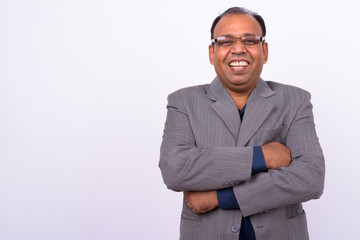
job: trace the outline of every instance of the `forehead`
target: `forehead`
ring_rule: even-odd
[[[217,24],[214,30],[214,36],[215,38],[223,35],[229,35],[240,36],[246,33],[256,34],[254,35],[262,36],[262,30],[260,25],[256,19],[252,16],[248,14],[230,14],[221,18],[219,22]]]

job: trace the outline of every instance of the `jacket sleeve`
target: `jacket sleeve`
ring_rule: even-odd
[[[308,93],[296,113],[290,125],[286,138],[286,146],[291,150],[292,158],[292,162],[290,166],[257,174],[247,181],[240,184],[234,187],[234,192],[243,215],[247,216],[279,207],[302,202],[318,198],[322,195],[324,184],[325,167],[324,158],[315,129],[312,108],[310,101],[310,94]]]
[[[219,208],[226,209],[239,209],[239,205],[238,205],[232,186],[231,188],[221,189],[217,190],[217,195]],[[253,161],[252,172],[252,176],[258,173],[266,171],[266,167],[264,158],[261,146],[257,146],[253,147]]]
[[[179,98],[179,94],[171,94],[168,98],[167,114],[160,153],[160,160],[159,164],[164,182],[168,188],[177,191],[194,191],[213,190],[230,187],[238,184],[243,181],[250,179],[251,175],[253,156],[253,147],[217,147],[204,149],[197,147],[196,140],[193,133],[189,115],[183,101]]]

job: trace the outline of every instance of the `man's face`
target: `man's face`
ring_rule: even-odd
[[[262,70],[263,64],[266,63],[268,55],[268,47],[266,42],[262,44],[261,42],[255,45],[249,46],[245,45],[239,40],[231,46],[220,46],[216,43],[209,46],[209,56],[211,64],[213,64],[216,72],[221,82],[228,91],[239,93],[249,93],[254,88],[258,81]],[[231,35],[236,37],[240,37],[251,34],[262,37],[262,30],[260,25],[253,16],[245,14],[232,14],[222,17],[215,27],[213,36],[216,38],[226,35]]]

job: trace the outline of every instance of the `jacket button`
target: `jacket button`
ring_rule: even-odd
[[[240,225],[236,224],[234,224],[233,226],[232,224],[231,230],[234,234],[235,233],[239,232],[240,228]]]

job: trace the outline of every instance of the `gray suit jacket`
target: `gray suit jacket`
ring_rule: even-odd
[[[309,239],[305,214],[301,203],[321,196],[323,190],[325,169],[323,154],[316,133],[309,93],[298,88],[273,82],[266,82],[260,79],[248,100],[244,117],[241,123],[238,110],[231,97],[217,78],[210,84],[192,87],[179,90],[168,96],[167,115],[163,138],[159,165],[164,181],[168,188],[177,191],[202,191],[233,187],[240,209],[231,210],[217,209],[204,214],[195,214],[184,203],[181,216],[180,239],[187,240],[238,240],[242,216],[250,216],[257,240]],[[292,162],[289,167],[272,170],[251,176],[253,156],[253,146],[259,146],[272,141],[281,142],[291,150]]]

